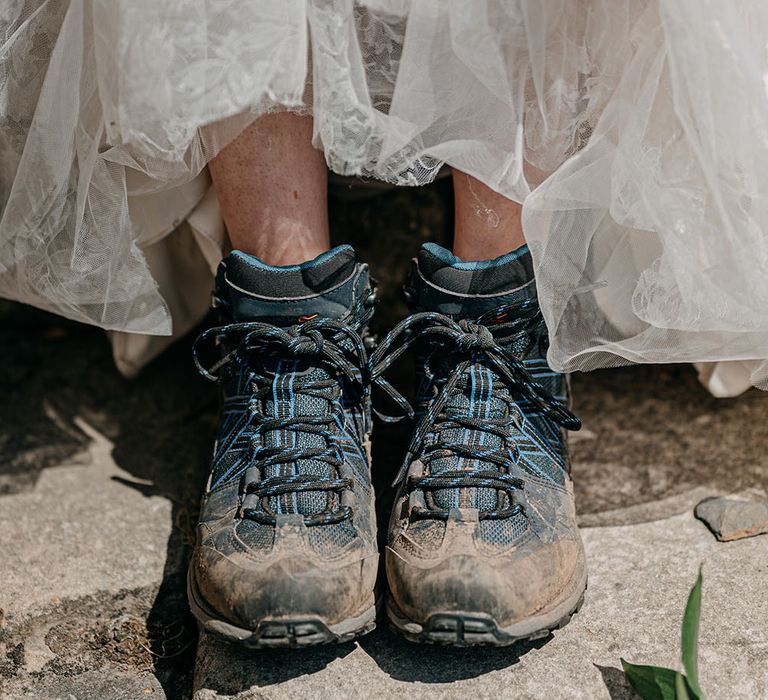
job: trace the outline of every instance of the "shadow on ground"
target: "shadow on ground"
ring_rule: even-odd
[[[5,313],[2,335],[2,389],[13,394],[15,400],[1,405],[0,480],[5,494],[32,489],[41,470],[63,463],[72,464],[89,441],[74,422],[80,417],[114,443],[113,459],[130,477],[122,481],[149,497],[160,496],[172,501],[173,530],[167,543],[164,578],[144,624],[135,615],[147,606],[143,593],[126,593],[128,601],[77,601],[67,616],[80,624],[58,625],[54,641],[64,674],[83,671],[95,664],[118,668],[153,669],[168,698],[187,698],[191,690],[191,670],[194,660],[196,628],[188,612],[184,584],[184,573],[193,535],[198,499],[205,477],[205,465],[214,423],[215,398],[206,382],[196,377],[186,344],[179,344],[150,366],[137,380],[125,380],[115,371],[105,334],[18,307]]]
[[[431,684],[438,683],[447,683],[479,677],[489,672],[512,667],[530,652],[546,644],[546,639],[528,643],[519,643],[509,647],[496,648],[482,647],[459,648],[416,645],[403,640],[388,629],[386,621],[382,618],[376,631],[360,640],[360,645],[374,660],[383,671],[396,680]]]
[[[249,651],[207,635],[201,643],[201,666],[196,671],[198,687],[222,697],[234,696],[250,688],[264,688],[322,670],[330,664],[351,654],[358,644],[377,664],[387,674],[395,680],[428,684],[447,683],[479,677],[489,672],[512,667],[526,654],[546,643],[544,639],[533,644],[522,644],[507,648],[471,648],[459,649],[414,645],[401,639],[388,630],[384,619],[379,619],[379,628],[357,641],[334,647],[319,647],[296,651]],[[355,673],[354,668],[348,668],[346,673]]]
[[[687,493],[733,493],[754,487],[764,487],[766,457],[763,449],[768,442],[768,393],[754,389],[735,399],[716,399],[703,388],[690,364],[628,367],[572,375],[575,412],[582,420],[584,429],[572,436],[571,448],[577,508],[582,522],[604,525],[638,522],[664,517],[678,510],[672,502],[679,497],[684,510],[694,505],[682,497]],[[631,510],[612,519],[611,511]],[[662,501],[669,502],[669,512],[657,506]]]
[[[299,650],[285,650],[255,651],[246,649],[210,635],[205,635],[200,643],[198,666],[195,670],[197,688],[210,691],[221,697],[237,696],[241,692],[252,688],[267,687],[321,671],[333,662],[342,659],[354,651],[356,642],[341,645],[323,646]]]
[[[611,700],[637,700],[639,696],[634,691],[629,684],[622,670],[618,668],[596,665],[594,666],[600,671],[607,690],[608,690]]]

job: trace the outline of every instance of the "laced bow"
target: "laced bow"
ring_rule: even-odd
[[[514,307],[514,314],[503,308],[480,318],[477,322],[463,320],[457,321],[439,313],[427,312],[414,314],[399,324],[382,342],[371,357],[372,381],[379,386],[412,418],[415,413],[409,403],[382,375],[399,357],[415,344],[423,342],[433,347],[424,369],[439,388],[418,423],[395,484],[402,481],[417,455],[427,467],[430,461],[447,453],[488,464],[490,468],[443,470],[437,473],[409,479],[409,487],[427,492],[465,487],[490,488],[507,494],[508,507],[480,512],[480,519],[501,519],[519,512],[522,506],[514,500],[513,491],[523,489],[522,481],[503,471],[507,463],[506,455],[497,449],[482,449],[461,443],[438,441],[426,445],[427,435],[455,427],[490,433],[503,439],[515,461],[520,455],[511,440],[510,420],[481,418],[446,411],[450,398],[463,389],[460,383],[473,361],[482,358],[483,363],[502,379],[509,396],[501,398],[509,404],[514,397],[526,399],[544,415],[566,429],[579,430],[580,420],[532,376],[515,353],[499,344],[486,324],[492,322],[500,335],[529,334],[541,321],[538,305],[531,301]],[[439,359],[458,357],[458,363],[439,378],[433,372],[430,359],[439,354]],[[448,518],[446,509],[417,507],[412,511],[415,517]]]

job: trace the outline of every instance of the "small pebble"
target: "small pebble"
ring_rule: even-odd
[[[695,515],[706,524],[720,541],[730,541],[758,535],[768,533],[768,501],[746,500],[724,497],[714,497],[703,500],[696,506]]]

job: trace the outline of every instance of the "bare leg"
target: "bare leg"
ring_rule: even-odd
[[[525,243],[521,220],[522,206],[497,193],[476,179],[460,171],[454,171],[453,178],[455,198],[455,231],[453,253],[465,261],[472,261],[492,259],[516,249]]]
[[[329,231],[327,205],[327,173],[323,153],[311,146],[312,118],[288,113],[280,113],[262,116],[222,150],[208,165],[218,196],[232,247],[257,256],[268,264],[277,265],[297,264],[313,258],[329,249]]]

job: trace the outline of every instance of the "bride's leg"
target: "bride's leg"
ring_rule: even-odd
[[[455,200],[455,231],[453,253],[464,260],[471,261],[492,259],[522,246],[525,242],[522,230],[521,216],[522,208],[519,204],[499,194],[476,179],[460,171],[454,170],[453,177]]]
[[[208,165],[218,196],[232,247],[257,256],[272,266],[297,264],[313,258],[329,248],[329,237],[327,202],[327,173],[323,153],[311,147],[312,118],[289,113],[279,113],[262,116],[222,150]]]

